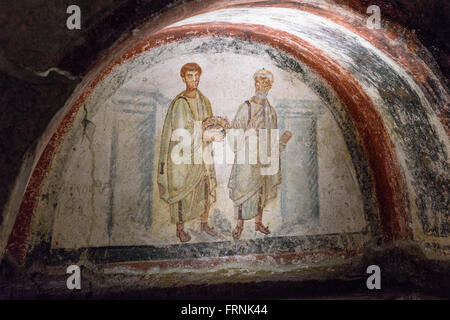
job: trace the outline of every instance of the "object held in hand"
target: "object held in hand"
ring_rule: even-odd
[[[281,139],[280,138],[281,143],[286,144],[287,144],[288,141],[292,138],[293,134],[289,131],[288,130],[286,131],[282,134]]]
[[[219,130],[224,136],[226,133],[226,129],[230,129],[231,127],[229,121],[225,118],[217,116],[213,116],[215,117],[210,117],[203,120],[202,125],[203,131],[214,130]]]

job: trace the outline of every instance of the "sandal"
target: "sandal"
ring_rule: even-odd
[[[242,233],[243,229],[243,227],[239,226],[237,226],[233,229],[232,234],[234,240],[238,240],[240,237]]]
[[[255,231],[259,231],[264,234],[267,235],[271,233],[268,227],[266,227],[261,223],[255,223]]]
[[[211,228],[207,223],[203,223],[202,221],[201,226],[201,231],[206,233],[211,236],[217,236],[217,233],[212,226]]]
[[[180,240],[182,242],[187,242],[191,240],[191,236],[188,234],[190,233],[188,233],[183,230],[177,230],[176,235]]]

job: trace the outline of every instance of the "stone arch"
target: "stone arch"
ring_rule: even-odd
[[[390,82],[394,86],[398,83],[402,83],[410,87],[401,93],[404,100],[417,108],[410,113],[380,108],[377,104],[384,99],[385,103],[396,101],[390,90],[382,91],[381,100],[377,101],[367,93],[368,81],[376,81],[381,71],[369,70],[372,76],[356,78],[355,74],[362,74],[361,68],[348,71],[348,67],[332,58],[323,48],[304,39],[300,36],[281,29],[255,23],[233,23],[214,20],[214,10],[203,14],[208,18],[208,14],[212,15],[209,22],[179,22],[177,26],[172,26],[150,35],[143,41],[128,48],[126,53],[102,70],[92,82],[87,81],[85,90],[75,96],[76,101],[70,108],[54,132],[48,132],[52,137],[40,156],[34,168],[18,212],[14,227],[8,241],[7,251],[20,261],[25,257],[27,242],[31,227],[33,213],[40,195],[40,187],[51,165],[53,158],[85,100],[92,91],[116,65],[122,64],[138,54],[155,46],[189,37],[220,36],[236,37],[250,41],[262,42],[287,52],[310,67],[331,86],[345,107],[362,142],[373,176],[380,213],[380,220],[385,242],[412,239],[414,233],[413,220],[419,218],[427,234],[425,212],[431,208],[443,214],[442,208],[435,204],[428,198],[422,198],[417,194],[427,186],[436,186],[436,177],[430,176],[432,168],[419,169],[417,161],[411,155],[418,146],[407,141],[399,141],[396,130],[400,132],[400,136],[409,132],[416,135],[420,135],[420,130],[408,131],[407,121],[402,123],[401,115],[408,116],[412,119],[423,115],[431,120],[425,122],[428,131],[435,133],[429,142],[436,147],[436,164],[437,170],[445,168],[448,146],[448,137],[442,134],[447,128],[436,120],[436,115],[432,114],[425,104],[430,104],[438,110],[445,109],[445,101],[448,96],[445,90],[436,85],[438,77],[418,77],[423,73],[433,74],[423,63],[412,64],[410,60],[397,58],[394,62],[384,60],[387,66],[403,75]],[[319,5],[315,6],[286,4],[285,8],[296,6],[295,10],[318,13],[333,20],[340,17],[331,14],[331,10]],[[399,51],[412,55],[399,45],[394,50],[383,48],[391,58]],[[446,227],[434,232],[433,227],[428,227],[429,234],[433,236],[446,236]],[[378,49],[382,47],[383,36],[375,32],[376,41],[370,42]],[[422,181],[417,185],[412,185],[410,174]],[[405,73],[412,78],[415,83],[408,83],[403,77]],[[392,63],[397,63],[408,71],[396,70]],[[394,119],[394,123],[389,129],[386,125],[387,120]],[[367,32],[361,36],[368,38],[374,34]],[[350,32],[363,33],[361,27]],[[381,56],[377,51],[370,59]],[[417,92],[414,86],[420,87],[423,92]],[[441,190],[441,197],[446,191]],[[234,19],[235,15],[229,14]]]

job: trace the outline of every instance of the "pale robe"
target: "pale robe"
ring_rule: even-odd
[[[264,208],[268,201],[277,197],[277,188],[281,183],[281,164],[279,160],[279,164],[278,171],[272,175],[261,175],[261,169],[264,165],[258,159],[257,164],[250,164],[247,156],[244,164],[237,164],[235,159],[228,184],[230,191],[230,198],[234,204],[234,213],[236,219],[248,220],[253,218]],[[257,121],[256,131],[257,137],[259,134],[259,129],[277,129],[277,115],[275,110],[270,104],[266,98],[262,107],[251,100],[247,102],[251,104],[252,118],[256,117]],[[245,130],[252,129],[248,126],[249,120],[248,104],[246,102],[240,105],[237,113],[232,123],[232,128]],[[280,154],[284,150],[285,145],[280,142],[279,147]],[[249,151],[249,144],[247,138],[245,149]],[[261,108],[257,114],[253,116],[253,112]],[[234,147],[235,152],[239,149],[244,146]]]
[[[194,125],[195,121],[203,121],[205,118],[213,116],[210,101],[198,91],[197,99],[191,99],[184,95],[184,90],[172,101],[165,118],[161,139],[160,154],[158,172],[158,186],[163,188],[163,193],[159,197],[169,204],[170,210],[171,222],[175,223],[188,221],[200,217],[206,210],[216,199],[216,195],[215,190],[217,185],[214,165],[208,165],[201,161],[201,164],[195,164],[194,157],[194,139],[201,138],[202,133],[200,129],[200,137],[194,137]],[[176,141],[171,141],[173,131],[182,128],[190,132],[192,139],[191,160],[191,164],[176,164],[172,161],[171,156],[173,148],[180,142]],[[208,143],[199,143],[205,147]]]

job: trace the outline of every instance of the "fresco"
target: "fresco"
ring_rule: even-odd
[[[43,242],[60,253],[81,248],[100,248],[102,255],[124,247],[136,253],[132,258],[111,255],[108,259],[153,259],[294,250],[316,241],[319,246],[360,246],[372,238],[376,221],[370,193],[370,182],[362,160],[355,164],[359,152],[352,147],[351,133],[330,102],[339,104],[315,76],[305,67],[292,65],[284,55],[260,44],[241,42],[231,39],[192,39],[180,44],[171,44],[150,50],[112,74],[85,104],[55,159],[43,190],[34,225],[34,241],[36,245]],[[190,162],[174,163],[172,155],[177,154],[186,160],[187,150],[192,150]],[[175,134],[178,128],[189,134],[188,143]],[[204,150],[199,163],[195,162],[196,150]],[[240,150],[247,150],[244,154],[245,162],[238,163]],[[244,137],[232,137],[240,129]],[[252,144],[255,140],[257,148],[252,154]]]

